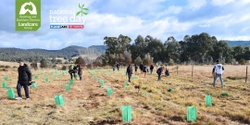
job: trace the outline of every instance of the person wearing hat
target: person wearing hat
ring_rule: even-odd
[[[26,100],[30,98],[29,93],[29,89],[28,87],[32,80],[32,75],[30,70],[27,65],[28,64],[25,64],[23,60],[19,60],[18,63],[19,63],[18,72],[18,80],[16,88],[17,89],[18,97],[15,99],[20,100],[22,99],[21,88],[23,87],[25,92]]]
[[[212,71],[212,73],[214,77],[213,85],[215,88],[217,78],[219,77],[220,78],[221,86],[222,87],[224,87],[224,83],[222,77],[223,71],[224,73],[224,68],[222,64],[220,64],[219,60],[216,60],[216,65],[214,65],[214,67]]]

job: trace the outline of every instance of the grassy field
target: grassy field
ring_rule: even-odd
[[[125,88],[124,83],[128,79],[124,75],[125,69],[113,72],[109,69],[94,69],[90,71],[97,75],[95,79],[88,69],[83,70],[83,81],[75,80],[75,84],[71,84],[71,90],[67,92],[64,86],[69,83],[69,74],[54,70],[32,70],[33,76],[38,76],[36,89],[31,88],[30,91],[31,100],[12,100],[7,98],[7,88],[0,88],[0,124],[3,125],[74,125],[101,124],[131,124],[154,125],[168,124],[179,125],[191,124],[196,125],[200,124],[217,125],[233,125],[250,124],[250,82],[245,84],[245,66],[234,66],[226,65],[224,77],[225,87],[221,89],[219,79],[215,88],[211,86],[213,80],[211,74],[212,66],[203,65],[205,66],[194,66],[194,71],[192,77],[192,66],[178,66],[178,76],[177,73],[177,66],[171,66],[167,67],[171,73],[169,77],[163,76],[161,81],[157,81],[157,75],[154,73],[143,78],[141,74],[136,74],[131,83]],[[17,73],[16,68],[11,68],[6,71],[0,71],[0,78],[2,83],[4,75],[9,77],[7,84],[9,88],[15,88],[17,80]],[[132,121],[128,123],[122,121],[121,105],[132,105]],[[187,106],[195,106],[197,110],[197,120],[190,122],[186,121]],[[54,95],[63,94],[65,106],[55,106]],[[205,106],[205,94],[210,94],[213,102],[212,106]],[[107,97],[107,90],[110,86],[113,90],[113,94]],[[97,82],[99,77],[105,81],[105,85],[101,88],[101,83]],[[46,82],[44,73],[49,78],[50,82]],[[230,94],[227,96],[222,96],[223,91]],[[168,88],[173,88],[175,91],[167,92]],[[135,86],[140,86],[140,92],[135,88]],[[19,65],[12,64],[11,67]],[[22,88],[22,93],[24,97],[24,91]]]

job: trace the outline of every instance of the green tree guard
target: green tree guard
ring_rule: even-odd
[[[34,79],[37,80],[38,78],[37,74],[35,77],[34,75]]]
[[[7,88],[7,83],[5,82],[3,82],[2,85],[3,88]]]
[[[205,105],[207,106],[211,106],[212,104],[212,100],[210,95],[205,95]]]
[[[104,87],[105,83],[104,80],[102,80],[101,85],[101,87]]]
[[[112,95],[113,91],[112,88],[108,88],[107,90],[107,94],[108,96]]]
[[[192,106],[188,106],[187,109],[187,121],[196,121],[196,108]]]
[[[70,79],[70,84],[74,84],[74,80],[72,79]]]
[[[14,89],[12,88],[11,88],[7,90],[8,97],[11,99],[14,99],[15,97]]]
[[[124,82],[124,87],[127,87],[128,86],[128,82]]]
[[[122,106],[122,119],[124,122],[128,122],[132,121],[132,108],[129,104],[128,106]]]
[[[45,78],[45,82],[49,82],[49,78]]]
[[[70,85],[71,84],[66,84],[66,90],[67,92],[71,90]]]
[[[37,87],[36,83],[33,83],[32,86],[32,88],[35,88],[33,89],[37,88]]]
[[[77,74],[74,75],[76,76],[74,77],[79,78],[79,75]]]
[[[167,88],[169,89],[166,91],[171,92],[175,89],[171,88]]]
[[[136,76],[133,76],[133,79],[136,79]]]
[[[97,78],[98,82],[99,84],[100,82],[100,78]]]
[[[61,94],[59,95],[55,95],[54,97],[56,104],[56,105],[63,106],[64,106],[64,100],[62,95]]]
[[[8,81],[8,77],[6,76],[4,76],[4,80],[7,81]]]

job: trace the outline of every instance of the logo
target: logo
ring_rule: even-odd
[[[80,14],[82,15],[80,16],[86,15],[89,13],[85,11],[88,11],[88,8],[84,8],[84,4],[81,6],[79,2],[78,6],[81,10],[80,11],[76,13],[76,17],[77,16]]]
[[[82,6],[79,2],[78,7],[81,10],[76,12],[76,10],[74,9],[67,10],[61,9],[50,10],[50,29],[83,29],[84,27],[84,23],[86,19],[86,14],[87,16],[89,8],[83,7],[86,5],[82,4]]]
[[[39,29],[41,25],[41,1],[39,0],[16,0],[16,19],[15,23],[16,27],[16,31],[35,31]]]
[[[24,3],[21,7],[19,14],[22,15],[26,14],[28,12],[32,15],[37,15],[37,10],[35,5],[33,5],[35,4],[31,2],[28,2]],[[26,6],[31,6],[31,11],[28,7],[26,10]]]

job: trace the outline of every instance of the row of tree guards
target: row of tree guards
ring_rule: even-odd
[[[126,105],[121,107],[122,113],[122,119],[124,122],[128,122],[132,121],[132,106],[130,105]],[[187,109],[187,121],[196,121],[197,119],[197,114],[196,107],[192,106],[188,106]],[[207,94],[206,96],[205,94],[205,105],[208,106],[212,106],[212,102],[211,95]],[[99,78],[97,78],[96,74],[92,71],[89,70],[89,71],[95,79],[96,77],[99,84],[100,82],[102,88],[103,86],[104,88],[105,83],[103,79]],[[108,88],[107,91],[107,95],[110,96],[113,92],[112,93],[112,88]],[[225,92],[220,95],[222,96],[228,96],[228,94],[229,93]],[[171,88],[168,88],[167,92],[171,92],[175,89]],[[128,82],[124,82],[124,87],[127,87],[128,86]],[[107,72],[106,75],[108,76]],[[98,70],[99,72],[101,71],[99,70]],[[103,74],[105,74],[104,71]],[[125,74],[124,76],[126,76]],[[136,80],[136,77],[135,78]]]
[[[125,122],[131,122],[132,120],[132,106],[130,105],[123,105],[122,107],[121,105],[122,115],[122,120]],[[188,106],[187,109],[187,113],[186,118],[187,116],[187,121],[196,121],[197,119],[197,111],[196,107],[192,106]],[[8,98],[13,99],[15,98],[14,88],[9,88],[7,87],[7,83],[9,79],[7,76],[4,76],[4,82],[2,83],[2,87],[8,90],[7,91]],[[62,94],[58,94],[54,96],[56,106],[64,106],[65,103],[64,102],[63,96]],[[98,83],[100,83],[102,88],[103,87],[105,86],[105,82],[103,79],[99,78],[98,79],[97,76],[94,72],[94,71],[89,70],[89,71],[95,79],[97,79]],[[206,96],[205,94],[205,106],[212,106],[212,100],[211,95],[207,94]],[[72,78],[70,81],[69,79],[69,84],[67,84],[66,83],[65,88],[68,93],[71,89],[71,85],[74,85],[75,83],[75,82]],[[113,93],[113,89],[111,88],[107,88],[107,96],[111,96]],[[229,93],[225,92],[221,93],[221,96],[229,96]],[[45,82],[49,82],[49,80],[46,73],[45,75],[44,73],[45,78]],[[37,88],[36,83],[32,83],[32,88],[36,89]],[[124,87],[126,87],[128,86],[128,82],[124,82]],[[166,91],[172,92],[174,89],[172,88],[170,88]],[[64,72],[58,76],[63,76],[65,72]],[[246,74],[248,70],[248,65],[246,68]],[[40,77],[36,76],[33,78],[37,79]],[[106,75],[108,76],[107,72]],[[133,78],[136,79],[136,77]],[[111,75],[110,77],[112,77]]]
[[[2,88],[8,89],[7,90],[7,92],[8,98],[13,99],[15,99],[15,95],[14,90],[13,88],[9,88],[7,84],[8,80],[9,80],[8,76],[4,76],[3,80],[4,80],[2,83]],[[33,89],[36,89],[37,87],[36,81],[35,83],[34,81],[31,85],[32,90]],[[47,74],[44,74],[45,79],[44,81],[48,83],[49,81],[50,83],[50,81]],[[59,77],[60,75],[60,77],[64,75],[66,72],[67,71],[63,71],[59,74],[58,75]],[[35,75],[34,78],[35,80],[39,80],[37,79],[39,78],[38,75]],[[53,73],[55,73],[57,74],[58,72],[56,71],[55,72],[50,72],[51,76]],[[57,75],[55,75],[54,74],[54,79],[58,78],[57,77]],[[71,80],[70,83],[72,83]],[[39,72],[38,74],[40,74]]]

